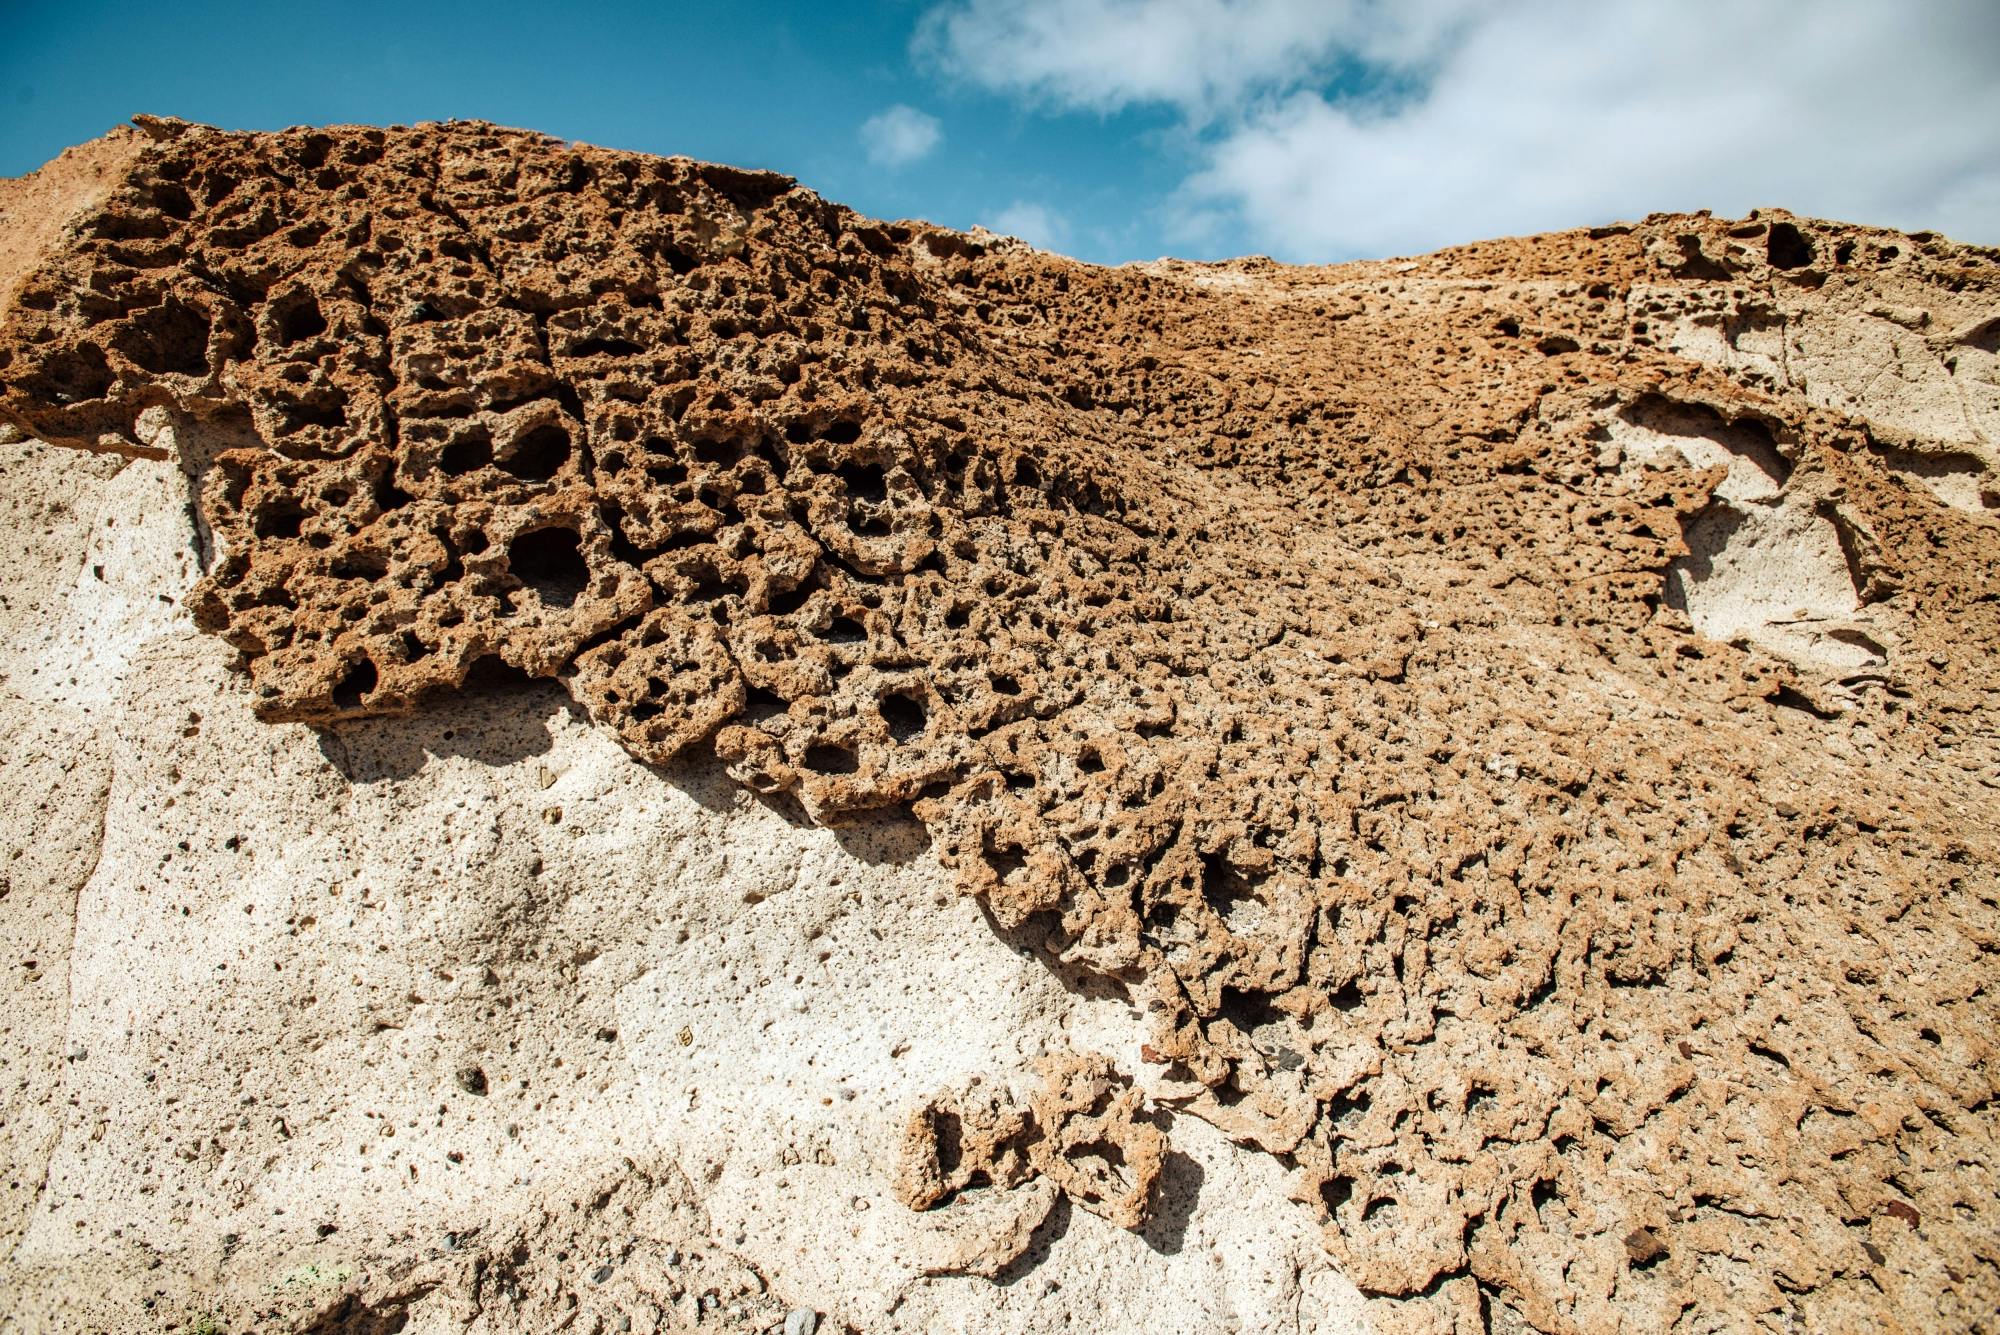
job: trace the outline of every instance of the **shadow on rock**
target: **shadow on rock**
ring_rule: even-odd
[[[872,866],[910,864],[929,850],[932,842],[928,830],[912,815],[906,806],[882,809],[831,829],[835,839],[847,853]]]
[[[738,784],[713,756],[692,751],[668,765],[651,767],[655,773],[710,812],[728,813],[752,799],[796,830],[821,829],[789,792],[759,793]],[[904,805],[859,814],[836,826],[826,827],[845,852],[870,866],[907,865],[931,849],[931,834]]]
[[[1152,1216],[1140,1232],[1140,1237],[1154,1252],[1170,1256],[1179,1254],[1183,1249],[1189,1222],[1197,1206],[1206,1173],[1197,1161],[1180,1151],[1168,1151],[1162,1162],[1160,1176],[1154,1188]]]
[[[993,1276],[994,1282],[1003,1287],[1011,1286],[1030,1275],[1048,1260],[1055,1244],[1065,1236],[1072,1220],[1073,1208],[1067,1197],[1057,1193],[1053,1204],[1043,1221],[1034,1231],[1027,1249],[1022,1254]]]
[[[1033,959],[1048,971],[1070,995],[1092,1000],[1109,1000],[1129,1003],[1132,995],[1118,976],[1094,973],[1086,963],[1061,959],[1059,951],[1067,939],[1061,930],[1060,916],[1051,910],[1031,914],[1016,927],[1005,926],[994,915],[989,904],[983,898],[975,900],[989,929],[1020,956]]]
[[[432,756],[465,757],[496,768],[551,751],[551,723],[559,712],[575,708],[566,692],[555,682],[533,680],[505,668],[475,669],[461,689],[440,695],[409,716],[359,719],[316,730],[321,752],[351,783],[364,784],[409,778],[420,772]]]

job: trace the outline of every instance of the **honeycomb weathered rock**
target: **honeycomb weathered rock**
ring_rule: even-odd
[[[1538,1330],[1707,1329],[1728,1321],[1987,1328],[2000,1299],[1996,1141],[1996,579],[1996,256],[1937,240],[1792,219],[1672,217],[1331,270],[1171,263],[1104,271],[986,237],[861,219],[771,174],[606,152],[477,124],[239,135],[155,122],[119,188],[80,215],[19,290],[0,340],[0,415],[41,438],[129,452],[180,446],[212,545],[195,615],[240,652],[264,717],[322,723],[420,708],[429,691],[479,687],[485,663],[556,678],[642,759],[710,745],[740,783],[825,819],[908,802],[1000,929],[1148,1004],[1163,1099],[1293,1162],[1335,1254],[1393,1321],[1482,1323],[1503,1307]]]
[[[914,1210],[932,1209],[969,1190],[987,1186],[1009,1191],[1039,1175],[1066,1198],[1128,1229],[1143,1224],[1167,1147],[1164,1132],[1141,1117],[1142,1095],[1102,1057],[1070,1055],[1042,1061],[1043,1083],[1023,1109],[1004,1091],[976,1081],[970,1089],[946,1092],[911,1114],[902,1144],[903,1160],[896,1187],[897,1197]],[[1008,1238],[992,1258],[1002,1264],[1014,1259],[1027,1237]]]

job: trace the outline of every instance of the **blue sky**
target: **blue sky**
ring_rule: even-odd
[[[0,174],[14,175],[142,110],[238,128],[477,117],[599,144],[775,168],[866,214],[992,226],[1093,261],[1264,253],[1301,261],[1403,253],[1494,235],[1605,221],[1658,208],[1742,210],[1765,204],[2000,243],[2000,5],[1987,0],[1733,0],[1517,0],[885,0],[881,3],[336,4],[182,0],[180,4],[0,1]]]

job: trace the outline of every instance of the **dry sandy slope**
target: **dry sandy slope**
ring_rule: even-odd
[[[1368,1317],[1380,1328],[1983,1327],[1995,1299],[1994,973],[2000,263],[1942,240],[1788,217],[1673,217],[1330,270],[1164,264],[1105,272],[986,239],[860,219],[766,174],[599,152],[481,125],[236,136],[155,123],[124,184],[51,239],[0,340],[0,414],[47,440],[144,457],[121,466],[26,445],[14,471],[27,569],[7,683],[37,720],[19,757],[23,883],[8,904],[40,936],[19,1009],[15,1287],[24,1309],[55,1312],[87,1257],[122,1256],[113,1307],[159,1287],[168,1321],[211,1302],[235,1320],[543,1323],[576,1301],[591,1321],[709,1319],[768,1324],[802,1301],[864,1328],[1055,1327],[1110,1307],[1138,1329],[1285,1329]]]

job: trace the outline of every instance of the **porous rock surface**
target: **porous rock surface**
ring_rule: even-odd
[[[772,174],[605,152],[479,124],[240,135],[148,120],[111,181],[37,248],[0,329],[0,416],[38,440],[172,463],[190,479],[200,573],[185,603],[235,654],[259,718],[347,733],[557,678],[587,717],[654,766],[711,754],[744,790],[835,828],[912,811],[956,888],[1071,991],[1123,999],[1147,1013],[1138,1062],[1057,1050],[1015,1091],[966,1075],[882,1116],[907,1126],[894,1192],[942,1221],[921,1274],[1014,1275],[1068,1206],[1141,1228],[1190,1117],[1272,1157],[1378,1329],[1988,1328],[2000,1302],[1995,1086],[2000,491],[2000,256],[1940,239],[1790,217],[1674,216],[1333,269],[1171,262],[1099,270],[991,236],[864,220]]]

